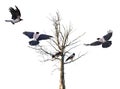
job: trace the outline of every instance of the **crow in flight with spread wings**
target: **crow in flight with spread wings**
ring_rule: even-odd
[[[29,44],[32,46],[34,46],[38,45],[40,40],[46,40],[51,38],[52,36],[44,34],[39,34],[39,32],[32,32],[26,31],[22,33],[31,39],[34,39],[30,41],[29,40]]]
[[[112,36],[113,33],[112,30],[109,30],[106,35],[105,35],[101,38],[97,38],[97,41],[93,42],[89,44],[85,44],[83,45],[90,46],[95,46],[102,45],[103,48],[107,48],[111,46],[112,45],[112,41],[109,41],[109,40]]]
[[[11,20],[4,20],[7,22],[12,22],[10,23],[14,24],[23,20],[22,18],[21,20],[21,15],[20,11],[16,5],[15,7],[17,8],[15,9],[11,7],[10,6],[9,10],[12,16]]]

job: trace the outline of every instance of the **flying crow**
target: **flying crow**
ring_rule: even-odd
[[[106,35],[105,35],[101,38],[97,38],[97,41],[93,42],[89,44],[85,44],[83,45],[90,46],[95,46],[102,45],[103,48],[106,48],[111,46],[112,43],[113,42],[108,40],[112,37],[113,32],[111,31],[113,30],[109,30]]]
[[[52,58],[58,57],[63,53],[60,52],[55,53],[57,54],[52,55]]]
[[[22,33],[28,37],[29,38],[34,40],[29,41],[29,44],[32,46],[38,45],[40,40],[46,40],[51,38],[52,36],[44,34],[39,34],[39,32],[30,32],[26,31]]]
[[[69,56],[66,60],[66,61],[71,60],[75,57],[75,53],[73,53],[73,54]]]
[[[11,7],[10,6],[9,10],[12,16],[11,20],[4,20],[7,22],[12,22],[10,23],[14,24],[23,20],[22,18],[21,20],[21,15],[20,11],[16,5],[15,7],[17,8],[15,9]]]

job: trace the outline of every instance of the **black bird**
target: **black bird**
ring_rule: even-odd
[[[106,35],[105,35],[101,38],[97,38],[97,41],[93,42],[89,44],[85,44],[83,45],[90,46],[97,46],[102,44],[103,49],[104,48],[107,48],[111,46],[112,45],[112,41],[109,41],[109,40],[112,36],[113,33],[112,30],[109,30]]]
[[[12,16],[11,20],[4,20],[7,22],[12,22],[10,23],[14,24],[23,20],[22,18],[21,20],[21,15],[20,11],[16,5],[15,4],[16,9],[15,9],[11,7],[10,6],[9,10]]]
[[[44,34],[39,34],[39,32],[32,32],[26,31],[22,33],[31,39],[34,39],[30,41],[29,40],[29,44],[32,46],[38,45],[40,40],[46,40],[51,38],[52,36]]]
[[[75,53],[73,53],[73,54],[69,56],[66,60],[66,61],[71,60],[75,57]]]
[[[57,52],[56,54],[52,55],[52,58],[58,57],[63,54],[61,53],[63,52]]]

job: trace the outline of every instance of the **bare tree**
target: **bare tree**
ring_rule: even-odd
[[[55,60],[59,61],[60,64],[59,68],[60,72],[60,80],[59,89],[65,89],[65,84],[64,69],[64,65],[67,64],[74,62],[86,54],[87,53],[85,53],[81,55],[77,55],[75,58],[75,52],[74,52],[75,50],[74,49],[79,46],[80,46],[79,41],[80,43],[80,37],[85,34],[84,32],[82,35],[78,36],[72,40],[70,40],[70,36],[72,32],[73,29],[71,25],[70,25],[67,27],[65,27],[65,26],[61,24],[61,20],[60,15],[57,11],[56,13],[56,16],[51,18],[50,20],[54,23],[53,24],[54,27],[52,31],[53,31],[53,40],[52,38],[50,42],[49,40],[50,47],[49,45],[50,49],[46,47],[40,46],[36,46],[38,47],[34,49],[41,51],[40,52],[41,54],[47,56],[45,55],[49,55],[51,57],[45,60],[44,61],[44,62],[49,61],[57,61]],[[52,50],[52,52],[49,51]],[[71,52],[72,50],[72,54]]]

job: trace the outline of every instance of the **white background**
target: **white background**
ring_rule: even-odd
[[[51,34],[52,22],[47,18],[54,16],[56,11],[59,10],[62,20],[65,25],[69,25],[70,22],[72,25],[75,30],[76,31],[72,33],[76,36],[86,32],[86,33],[81,39],[81,44],[80,49],[74,50],[74,52],[79,51],[83,53],[87,51],[88,53],[79,60],[73,63],[66,65],[65,66],[66,89],[120,89],[120,46],[119,37],[120,39],[120,4],[119,0],[1,0],[0,3],[0,60],[0,89],[58,89],[59,85],[59,70],[52,72],[56,67],[54,62],[39,62],[44,59],[34,50],[28,47],[28,43],[27,43],[29,39],[22,34],[23,31],[38,31],[44,33]],[[113,42],[112,46],[104,50],[101,46],[95,47],[85,47],[81,45],[84,43],[88,43],[96,40],[96,38],[104,35],[109,29],[113,30],[113,36],[111,39]],[[23,21],[14,25],[10,23],[6,23],[4,20],[11,18],[11,15],[8,10],[10,6],[14,7],[15,4],[21,10]]]

